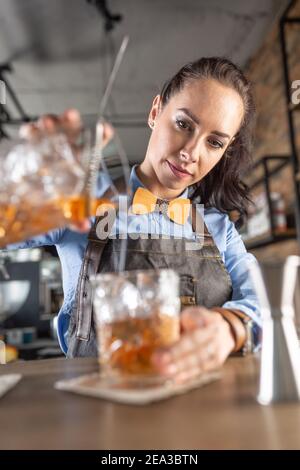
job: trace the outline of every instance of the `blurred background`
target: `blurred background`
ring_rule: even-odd
[[[106,109],[106,117],[115,125],[131,164],[143,160],[150,133],[147,126],[147,113],[154,97],[160,90],[165,80],[170,77],[185,63],[203,56],[226,56],[241,66],[253,83],[258,111],[254,152],[255,167],[243,178],[251,187],[255,205],[251,210],[251,216],[240,230],[247,247],[262,261],[286,258],[288,254],[298,254],[300,237],[300,202],[298,157],[300,138],[300,120],[299,103],[292,101],[293,87],[300,78],[300,1],[266,0],[151,0],[30,0],[0,0],[0,79],[6,83],[6,105],[0,105],[0,157],[5,152],[5,147],[15,136],[20,123],[36,118],[44,113],[59,113],[69,107],[78,108],[83,115],[86,123],[92,126],[96,121],[102,96],[117,52],[124,36],[128,33],[130,41]],[[8,271],[10,280],[0,279],[0,323],[2,335],[11,347],[12,359],[17,355],[23,359],[49,357],[61,354],[55,336],[55,317],[62,302],[60,266],[55,249],[44,248],[2,254],[2,268]]]

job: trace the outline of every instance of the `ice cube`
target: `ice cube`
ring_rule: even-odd
[[[16,194],[22,197],[27,194],[29,200],[56,198],[62,195],[66,196],[81,193],[84,188],[85,176],[84,170],[77,157],[73,154],[72,150],[65,137],[60,135],[47,138],[38,143],[33,144],[29,143],[20,144],[16,146],[10,151],[2,162],[1,169],[2,181],[9,181],[16,185]]]
[[[3,163],[3,169],[10,181],[15,183],[19,183],[27,176],[38,173],[42,163],[42,158],[37,148],[29,144],[22,144],[18,145],[9,152],[5,159]]]
[[[140,293],[138,288],[132,283],[128,281],[124,281],[122,284],[118,295],[120,304],[125,307],[126,310],[128,311],[129,315],[135,316],[135,314],[136,310],[141,303],[142,301]]]
[[[62,194],[66,196],[68,195],[77,194],[81,193],[84,188],[84,182],[85,182],[83,169],[77,164],[70,165],[70,163],[65,161],[60,161],[55,167],[55,172],[52,176],[52,180],[55,191],[58,195]]]
[[[161,270],[159,274],[159,292],[158,292],[160,300],[165,302],[172,301],[173,298],[178,296],[178,292],[179,280],[178,274],[174,271],[172,270]],[[174,288],[170,288],[171,285]]]
[[[110,322],[114,320],[113,308],[110,304],[106,302],[102,302],[95,298],[94,302],[95,314],[96,323],[98,324]]]

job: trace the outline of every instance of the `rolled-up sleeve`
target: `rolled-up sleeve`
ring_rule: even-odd
[[[18,243],[6,245],[2,250],[11,250],[24,249],[35,248],[43,246],[48,246],[55,245],[59,244],[59,240],[61,239],[64,229],[58,229],[49,232],[45,234],[40,235]]]

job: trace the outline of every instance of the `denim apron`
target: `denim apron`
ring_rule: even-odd
[[[194,204],[192,204],[191,217],[192,226],[197,240],[202,242],[192,249],[189,248],[191,241],[184,238],[149,238],[141,238],[140,234],[134,239],[128,238],[125,270],[172,269],[180,275],[180,296],[182,306],[199,305],[209,308],[221,306],[232,297],[232,286],[231,279],[226,269],[218,249],[203,220],[201,219],[202,234],[197,231],[198,223],[195,222],[197,217],[201,217]],[[97,347],[95,323],[93,318],[92,295],[92,288],[89,278],[97,273],[115,272],[115,261],[120,255],[122,240],[108,237],[104,240],[100,240],[96,233],[96,227],[100,218],[98,217],[88,236],[88,242],[79,276],[74,305],[69,324],[67,357],[88,356],[97,356]]]

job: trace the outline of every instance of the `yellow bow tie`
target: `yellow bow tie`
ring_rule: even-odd
[[[139,187],[135,193],[132,204],[131,209],[133,213],[138,215],[142,215],[158,210],[169,217],[173,221],[178,224],[184,225],[189,215],[190,209],[190,200],[183,198],[177,198],[171,201],[167,201],[159,199],[146,189],[141,187]]]

